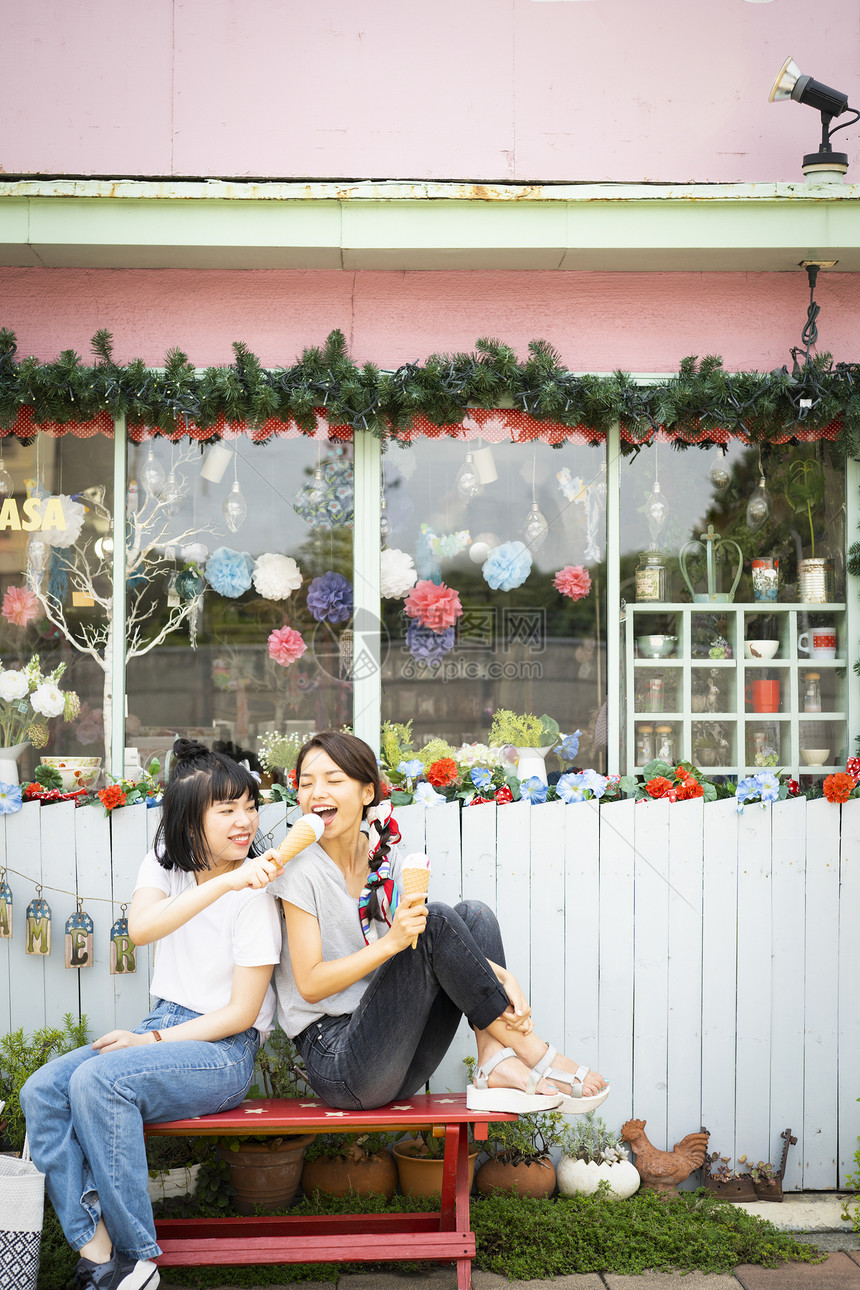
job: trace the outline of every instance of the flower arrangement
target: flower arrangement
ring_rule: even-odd
[[[274,731],[268,731],[258,738],[258,755],[260,763],[267,772],[291,771],[295,769],[298,753],[306,737],[297,733],[284,734]]]
[[[47,677],[42,674],[38,655],[34,655],[23,670],[7,669],[0,670],[0,736],[5,747],[14,746],[28,739],[36,747],[42,747],[47,743],[49,735],[46,721],[61,716],[64,721],[74,720],[80,712],[80,700],[74,691],[61,692],[59,683],[65,671],[65,663],[61,663]]]
[[[722,797],[734,795],[731,788],[713,783],[703,773],[689,762],[683,761],[675,765],[656,758],[643,768],[641,774],[641,783],[634,776],[625,776],[620,781],[622,791],[635,797],[637,801],[666,799],[671,802],[701,797],[707,802]]]
[[[499,709],[494,713],[490,730],[490,743],[495,746],[532,747],[554,746],[560,735],[558,723],[545,714],[539,718],[532,714],[517,714],[510,710]]]
[[[116,780],[105,788],[98,791],[88,799],[94,803],[97,799],[104,808],[106,816],[119,806],[132,805],[146,802],[147,807],[154,807],[160,804],[162,793],[162,787],[157,778],[161,768],[159,760],[154,757],[149,763],[140,779],[134,780],[124,778]]]
[[[848,772],[837,772],[825,778],[822,787],[825,798],[833,804],[842,804],[851,798],[860,796],[860,791],[857,780]]]
[[[785,799],[791,792],[791,781],[785,784],[781,783],[778,774],[772,771],[764,771],[739,780],[735,793],[738,804],[737,808],[740,813],[744,806],[753,802],[759,802],[763,808],[767,803]]]

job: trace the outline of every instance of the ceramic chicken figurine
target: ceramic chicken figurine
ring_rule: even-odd
[[[687,1134],[670,1152],[656,1149],[649,1141],[644,1132],[646,1120],[629,1120],[622,1125],[621,1137],[629,1143],[635,1154],[635,1164],[641,1178],[641,1188],[670,1193],[695,1170],[701,1166],[706,1158],[709,1132],[703,1128],[700,1132]]]

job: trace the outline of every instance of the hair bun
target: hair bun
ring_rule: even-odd
[[[181,737],[176,739],[173,745],[173,758],[176,763],[192,763],[200,761],[210,756],[209,749],[204,745],[196,741]]]

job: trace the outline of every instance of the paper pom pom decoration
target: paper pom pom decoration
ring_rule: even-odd
[[[455,632],[452,626],[438,633],[419,623],[412,621],[406,627],[406,646],[415,661],[431,664],[439,662],[454,646]]]
[[[249,589],[252,583],[253,561],[249,554],[224,547],[215,550],[209,558],[205,567],[206,578],[214,590],[219,594],[229,598],[237,598]]]
[[[347,621],[351,617],[353,610],[353,594],[351,584],[343,575],[329,570],[321,576],[313,579],[308,590],[307,601],[308,608],[315,619],[335,623]]]
[[[260,556],[255,563],[253,574],[253,582],[255,589],[265,600],[282,600],[288,598],[292,591],[298,590],[302,583],[302,575],[298,565],[293,558],[277,553],[267,553]]]
[[[526,580],[532,568],[532,556],[522,541],[515,541],[502,544],[491,551],[482,568],[483,578],[493,590],[509,591],[522,585]]]
[[[416,584],[417,574],[412,557],[407,552],[395,548],[382,550],[380,565],[381,595],[385,598],[401,598]]]
[[[283,667],[288,667],[305,653],[307,646],[301,634],[285,624],[282,628],[274,630],[268,637],[268,656]]]
[[[407,615],[415,619],[423,626],[437,633],[452,627],[463,611],[458,593],[444,584],[437,584],[428,580],[421,580],[411,590],[404,603],[404,608]]]
[[[574,600],[585,598],[589,594],[591,587],[591,579],[587,570],[582,566],[566,566],[557,573],[553,580],[553,585],[561,594]]]
[[[65,494],[42,499],[42,514],[47,518],[52,512],[56,513],[56,504],[59,503],[62,513],[64,527],[43,527],[39,534],[41,541],[56,548],[67,548],[73,546],[79,537],[85,521],[86,507]]]
[[[5,592],[0,612],[7,621],[14,625],[25,628],[41,614],[41,606],[37,597],[29,588],[10,586]]]
[[[181,559],[187,563],[204,564],[209,554],[209,549],[204,543],[192,543],[181,548],[180,553]]]

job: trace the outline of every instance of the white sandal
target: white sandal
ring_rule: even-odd
[[[557,1108],[566,1114],[582,1114],[587,1113],[602,1104],[610,1094],[609,1084],[600,1092],[589,1096],[583,1096],[584,1081],[591,1068],[581,1065],[573,1072],[553,1068],[551,1064],[557,1053],[557,1049],[549,1044],[544,1055],[531,1070],[526,1091],[532,1094],[540,1081],[545,1079],[571,1085],[571,1094],[567,1095],[562,1094],[562,1104]]]
[[[560,1109],[565,1097],[560,1093],[547,1095],[535,1093],[538,1081],[529,1076],[529,1088],[527,1092],[513,1088],[489,1088],[489,1075],[502,1060],[517,1056],[512,1048],[503,1048],[476,1070],[473,1083],[468,1084],[466,1092],[467,1108],[473,1110],[518,1113],[522,1114]]]

